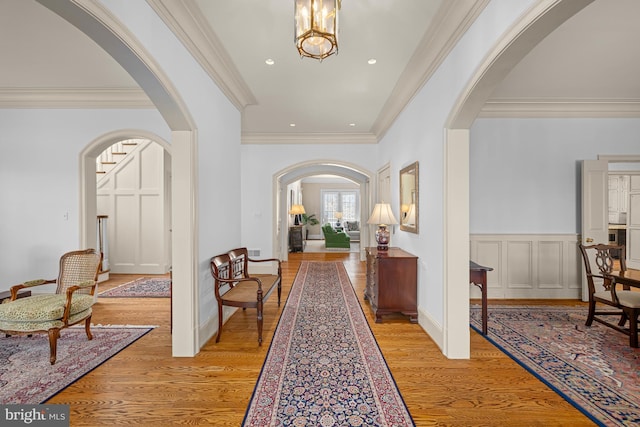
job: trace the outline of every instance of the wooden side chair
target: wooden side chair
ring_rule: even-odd
[[[90,326],[99,266],[101,261],[101,254],[93,249],[66,252],[60,259],[58,279],[48,280],[40,279],[30,281],[11,287],[11,300],[0,305],[0,330],[8,335],[29,335],[42,332],[48,333],[50,346],[50,364],[55,364],[56,358],[57,340],[62,329],[84,321],[85,329],[88,339],[92,339]],[[25,288],[31,288],[52,283],[57,283],[56,293],[52,294],[39,294],[17,299],[18,291]]]
[[[626,271],[626,249],[624,245],[611,245],[599,244],[587,246],[580,244],[579,247],[583,257],[589,290],[589,311],[586,326],[591,326],[594,320],[602,324],[630,336],[630,346],[638,348],[638,318],[640,314],[640,292],[633,291],[628,288],[617,289],[615,282],[609,274],[614,271],[616,262],[619,262],[619,271]],[[603,304],[619,310],[600,310],[596,304]],[[617,324],[606,319],[611,316],[621,317]],[[592,263],[596,266],[597,270],[592,270]],[[630,327],[624,327],[628,320]]]
[[[279,259],[252,259],[248,257],[248,252],[246,248],[238,248],[223,254],[212,257],[210,261],[211,271],[214,281],[214,291],[218,306],[218,330],[216,338],[216,342],[220,341],[223,323],[223,305],[245,309],[250,308],[256,308],[257,313],[258,343],[262,346],[263,336],[263,312],[264,302],[277,287],[278,305],[280,305],[281,295],[281,265]],[[248,267],[248,262],[277,262],[277,274],[249,274]]]

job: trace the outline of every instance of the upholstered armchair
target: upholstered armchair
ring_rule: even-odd
[[[346,233],[342,232],[336,232],[330,224],[327,224],[322,227],[322,231],[325,239],[325,248],[350,248],[350,237]]]
[[[0,306],[0,330],[8,335],[30,334],[42,332],[48,333],[50,346],[50,363],[55,365],[57,341],[61,330],[78,323],[85,321],[85,331],[89,340],[93,339],[90,328],[95,289],[97,282],[98,271],[101,260],[101,254],[93,249],[68,252],[60,258],[58,279],[48,280],[41,279],[29,281],[11,288],[11,299]],[[52,283],[57,283],[56,293],[52,294],[39,294],[17,299],[18,291],[25,288],[31,288]]]

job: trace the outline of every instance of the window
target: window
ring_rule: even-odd
[[[335,226],[337,219],[335,215],[336,212],[341,212],[343,215],[341,222],[348,221],[355,221],[359,219],[359,213],[358,192],[354,190],[321,190],[321,198],[322,220],[323,224],[329,223],[333,226]]]

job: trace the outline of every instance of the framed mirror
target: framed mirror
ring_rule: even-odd
[[[419,234],[419,189],[418,185],[419,179],[419,172],[418,161],[407,166],[400,171],[400,230]]]

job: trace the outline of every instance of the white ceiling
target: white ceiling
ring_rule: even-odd
[[[447,47],[443,42],[464,27],[464,18],[476,12],[474,1],[410,0],[343,0],[340,15],[339,54],[320,62],[299,57],[293,44],[293,0],[185,0],[181,2],[156,0],[171,8],[186,8],[207,24],[211,42],[234,74],[241,94],[232,100],[242,111],[243,138],[254,136],[292,139],[296,142],[344,141],[375,142],[422,84]],[[483,116],[539,116],[543,115],[640,116],[640,24],[640,0],[596,0],[540,43],[499,85],[485,108]],[[0,107],[52,106],[51,97],[74,94],[91,93],[92,102],[98,103],[105,90],[118,90],[124,106],[130,106],[134,98],[139,106],[149,105],[132,78],[89,38],[34,0],[0,0]],[[193,22],[176,22],[188,30]],[[275,60],[275,65],[264,64],[267,57]],[[366,62],[371,58],[378,60],[374,66]],[[465,10],[456,16],[454,8]]]

